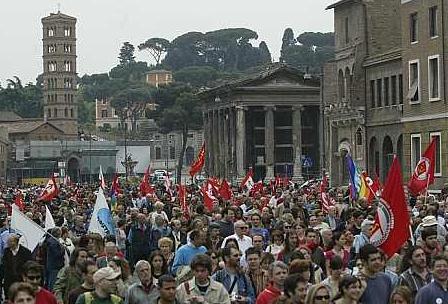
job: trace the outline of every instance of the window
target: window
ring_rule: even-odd
[[[57,69],[57,63],[53,61],[49,61],[47,65],[48,65],[48,71],[51,72],[55,72]]]
[[[437,6],[434,6],[429,8],[429,33],[430,37],[437,37],[438,33],[437,20]]]
[[[375,80],[370,80],[370,91],[371,107],[374,108],[375,108]]]
[[[382,107],[382,79],[377,79],[377,97],[376,95],[377,99],[377,107]]]
[[[67,36],[71,36],[71,27],[64,27],[64,36],[69,37]]]
[[[385,77],[384,80],[384,104],[385,106],[389,106],[389,94],[390,96],[389,87],[389,77]]]
[[[419,88],[420,84],[419,77],[419,62],[420,61],[416,60],[414,61],[410,61],[409,64],[409,89],[407,98],[409,99],[411,103],[418,103],[419,101]]]
[[[64,44],[64,52],[67,53],[71,53],[71,45],[69,44]]]
[[[74,115],[74,110],[72,109],[70,109],[70,115],[73,119]]]
[[[420,160],[421,154],[421,135],[419,134],[411,134],[411,170],[414,170],[417,164]]]
[[[107,116],[107,110],[102,110],[101,112],[101,116],[102,118],[106,118]]]
[[[399,74],[399,83],[398,81],[399,89],[399,103],[402,104],[403,104],[403,78],[402,74]]]
[[[345,43],[348,44],[349,42],[349,20],[347,16],[344,21],[344,25],[345,39]]]
[[[429,100],[432,101],[439,100],[440,98],[440,82],[439,55],[436,55],[428,57],[428,74],[429,96]]]
[[[51,111],[49,108],[47,111],[47,118],[51,118]]]
[[[55,115],[53,115],[56,119],[58,116],[58,112],[56,108],[53,110],[53,114]]]
[[[175,148],[174,146],[170,146],[169,149],[169,155],[170,159],[175,159]]]
[[[68,71],[72,71],[72,62],[70,61],[64,61],[64,70],[70,72]]]
[[[55,53],[57,49],[56,46],[56,45],[51,44],[53,45],[48,45],[47,47],[48,53]]]
[[[52,27],[51,27],[47,29],[47,34],[49,37],[53,37],[55,34],[55,29]]]
[[[64,117],[68,117],[68,110],[66,107],[64,110]]]
[[[162,158],[161,153],[161,147],[155,147],[155,156],[156,160],[160,160]]]
[[[438,177],[442,176],[442,155],[441,136],[441,132],[432,132],[434,133],[430,133],[430,141],[435,140],[436,147],[435,148],[435,165],[434,176],[438,176]]]
[[[418,42],[418,17],[417,13],[414,13],[410,15],[410,41],[411,43],[415,43]]]
[[[396,77],[395,75],[391,77],[391,103],[392,105],[396,105],[397,103],[397,75]]]

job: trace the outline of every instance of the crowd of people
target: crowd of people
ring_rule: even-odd
[[[38,187],[21,188],[25,204],[23,212],[38,225],[45,226],[46,205],[53,215],[56,227],[51,229],[33,252],[23,246],[22,237],[10,224],[11,207],[19,190],[15,188],[2,188],[0,202],[0,248],[2,293],[5,303],[70,304],[88,304],[111,303],[115,304],[228,303],[270,304],[276,303],[315,304],[329,303],[344,304],[364,303],[387,304],[437,304],[448,303],[448,201],[444,192],[438,197],[420,197],[408,199],[412,236],[393,257],[386,257],[381,250],[369,242],[375,220],[375,202],[369,204],[366,200],[350,201],[346,188],[336,188],[329,190],[336,203],[327,209],[322,208],[316,184],[309,183],[304,187],[291,183],[275,187],[266,185],[253,193],[234,186],[232,199],[226,200],[216,195],[217,200],[210,209],[204,205],[200,189],[194,185],[187,187],[186,201],[188,210],[180,203],[174,186],[169,192],[160,184],[154,192],[143,196],[137,184],[123,182],[115,202],[109,200],[116,232],[106,235],[88,232],[88,228],[96,198],[97,185],[61,185],[58,196],[49,202],[36,201],[39,191]]]

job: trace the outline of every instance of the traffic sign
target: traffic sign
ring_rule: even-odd
[[[313,161],[311,157],[306,156],[302,161],[302,166],[306,168],[311,168],[313,165]]]

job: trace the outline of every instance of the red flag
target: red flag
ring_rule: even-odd
[[[378,205],[375,219],[375,223],[372,230],[372,235],[370,239],[371,243],[382,250],[389,258],[398,251],[409,238],[409,229],[410,221],[407,204],[406,204],[402,181],[401,170],[397,157],[395,156],[387,177],[386,183],[382,193],[382,196]]]
[[[186,199],[186,190],[184,185],[178,185],[178,197],[180,206],[183,213],[183,215],[187,220],[190,218],[190,214],[188,205]]]
[[[207,181],[201,189],[201,191],[203,198],[204,205],[210,212],[213,210],[214,202],[216,199],[213,194],[212,185]]]
[[[250,167],[245,177],[242,181],[240,187],[242,189],[247,189],[247,191],[250,191],[254,185],[253,178],[253,169]]]
[[[154,193],[154,190],[150,184],[150,166],[148,166],[146,170],[143,178],[141,182],[139,187],[142,194],[142,195],[147,196],[145,195],[150,194]]]
[[[434,182],[435,156],[436,141],[433,139],[428,147],[422,156],[417,164],[410,181],[409,180],[408,188],[410,193],[415,196],[421,193],[426,190],[427,186]]]
[[[38,199],[37,201],[44,201],[49,202],[58,195],[59,191],[55,179],[54,174],[49,180],[41,195]]]
[[[189,173],[191,177],[192,177],[202,170],[203,165],[204,167],[205,159],[205,141],[203,144],[196,160],[191,166]]]
[[[323,174],[323,178],[321,182],[320,187],[319,195],[321,200],[322,206],[322,211],[326,213],[328,213],[329,207],[335,205],[335,200],[329,196],[327,192],[328,182],[326,174]]]
[[[219,193],[221,186],[219,181],[218,178],[214,177],[208,179],[209,184],[212,186],[213,194],[218,195],[216,194],[220,194]]]
[[[374,180],[372,180],[369,176],[365,175],[365,179],[367,186],[369,189],[370,193],[367,199],[368,199],[368,202],[371,203],[375,197],[379,197],[381,196],[382,186],[379,180],[379,179],[378,175],[376,175]]]
[[[23,199],[23,195],[21,191],[19,190],[16,195],[14,204],[17,205],[19,208],[19,210],[23,211],[25,206],[24,205]]]
[[[258,192],[262,194],[263,194],[263,192],[264,186],[262,181],[261,180],[259,181],[253,185],[252,189],[250,191],[249,196],[253,196],[256,192]]]
[[[118,196],[118,195],[120,191],[120,187],[118,179],[118,175],[116,174],[115,174],[113,179],[111,187],[110,196]]]
[[[219,190],[219,196],[226,200],[230,200],[233,196],[233,194],[227,181],[224,179],[221,184],[221,186]]]

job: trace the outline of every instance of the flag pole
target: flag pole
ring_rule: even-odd
[[[427,183],[426,185],[426,189],[425,196],[424,205],[426,205],[428,193],[429,182],[431,175],[430,177],[430,173],[428,173]]]

